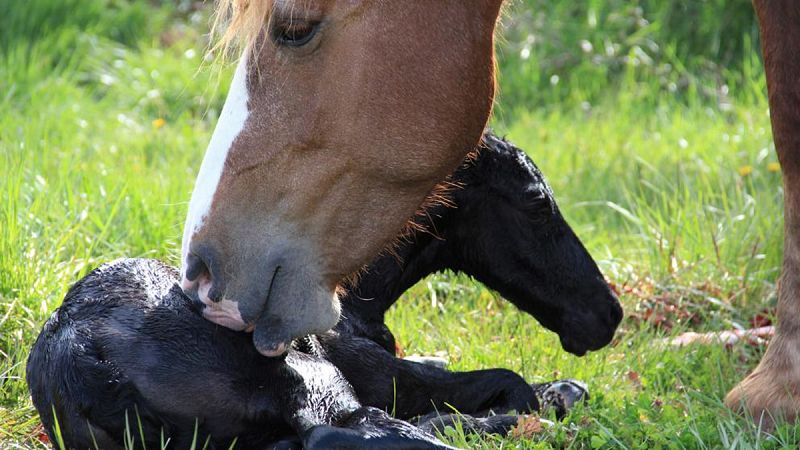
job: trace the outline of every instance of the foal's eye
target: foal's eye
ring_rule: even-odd
[[[527,210],[533,212],[537,212],[541,213],[548,212],[552,212],[553,208],[553,204],[550,196],[545,192],[537,192],[536,194],[527,199]]]
[[[273,41],[278,45],[292,47],[300,47],[310,42],[313,38],[318,30],[319,22],[293,20],[280,23],[276,23],[272,26],[271,35]]]

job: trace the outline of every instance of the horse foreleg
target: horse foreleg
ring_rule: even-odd
[[[776,333],[758,367],[728,394],[725,401],[729,407],[746,409],[757,420],[765,420],[769,423],[778,416],[794,422],[800,410],[800,25],[800,4],[795,0],[753,0],[760,26],[774,141],[783,173],[785,198],[784,211],[784,252],[783,269],[778,290],[777,328]]]

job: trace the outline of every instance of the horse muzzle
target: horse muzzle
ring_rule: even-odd
[[[335,325],[339,317],[339,304],[335,294],[335,283],[325,283],[311,262],[312,258],[300,252],[274,252],[248,261],[236,259],[241,265],[235,267],[221,266],[222,259],[206,246],[193,247],[185,259],[181,287],[190,298],[204,305],[203,316],[209,321],[236,331],[252,332],[254,345],[262,355],[270,357],[282,356],[287,350],[294,339],[310,334],[326,332]]]

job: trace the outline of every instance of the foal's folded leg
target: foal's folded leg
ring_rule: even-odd
[[[520,416],[512,414],[503,414],[495,415],[487,412],[470,415],[458,414],[442,414],[437,411],[412,421],[421,429],[430,433],[443,433],[445,428],[459,426],[468,433],[489,434],[505,434],[518,424]],[[562,419],[576,403],[588,400],[589,394],[585,383],[576,380],[568,379],[531,385],[541,406],[540,413],[554,411],[557,418]]]
[[[503,413],[513,410],[520,413],[538,411],[539,405],[535,390],[522,377],[511,371],[503,369],[494,369],[465,372],[451,372],[434,366],[398,359],[370,340],[353,336],[329,334],[319,338],[327,357],[343,374],[353,387],[362,404],[396,412],[397,417],[406,419],[423,415],[436,411],[449,411],[453,409],[465,414],[483,413],[491,411]]]
[[[434,412],[412,421],[421,429],[430,433],[443,433],[446,428],[459,426],[468,433],[487,434],[505,434],[517,425],[521,416],[512,414],[503,414],[495,415],[487,412],[470,415],[458,414],[445,414]],[[589,394],[585,383],[576,380],[569,379],[531,385],[535,392],[541,408],[540,413],[554,411],[557,418],[562,419],[574,405],[589,398]]]
[[[554,411],[557,418],[562,419],[577,403],[589,400],[589,394],[587,386],[584,382],[573,379],[565,379],[542,383],[537,383],[531,384],[540,406],[540,414],[549,411]],[[446,360],[434,357],[415,357],[411,358],[407,357],[403,360],[416,362],[443,369],[446,369]]]

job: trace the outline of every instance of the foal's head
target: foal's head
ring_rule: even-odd
[[[522,310],[532,314],[542,324],[559,335],[564,349],[577,355],[602,348],[610,342],[622,317],[622,310],[616,295],[612,292],[594,260],[559,211],[552,192],[538,168],[521,150],[506,142],[487,134],[481,155],[455,173],[453,180],[466,186],[454,192],[453,199],[458,208],[446,212],[436,230],[441,230],[443,252],[449,259],[446,266],[469,274],[496,290]]]
[[[265,355],[281,354],[292,338],[329,329],[338,321],[337,282],[370,261],[398,232],[435,185],[453,170],[479,139],[490,113],[494,91],[493,33],[502,0],[220,0],[220,10],[229,25],[227,36],[244,36],[243,51],[222,113],[201,168],[189,208],[183,239],[182,270],[184,290],[207,305],[206,318],[230,328],[254,331],[255,346]]]

